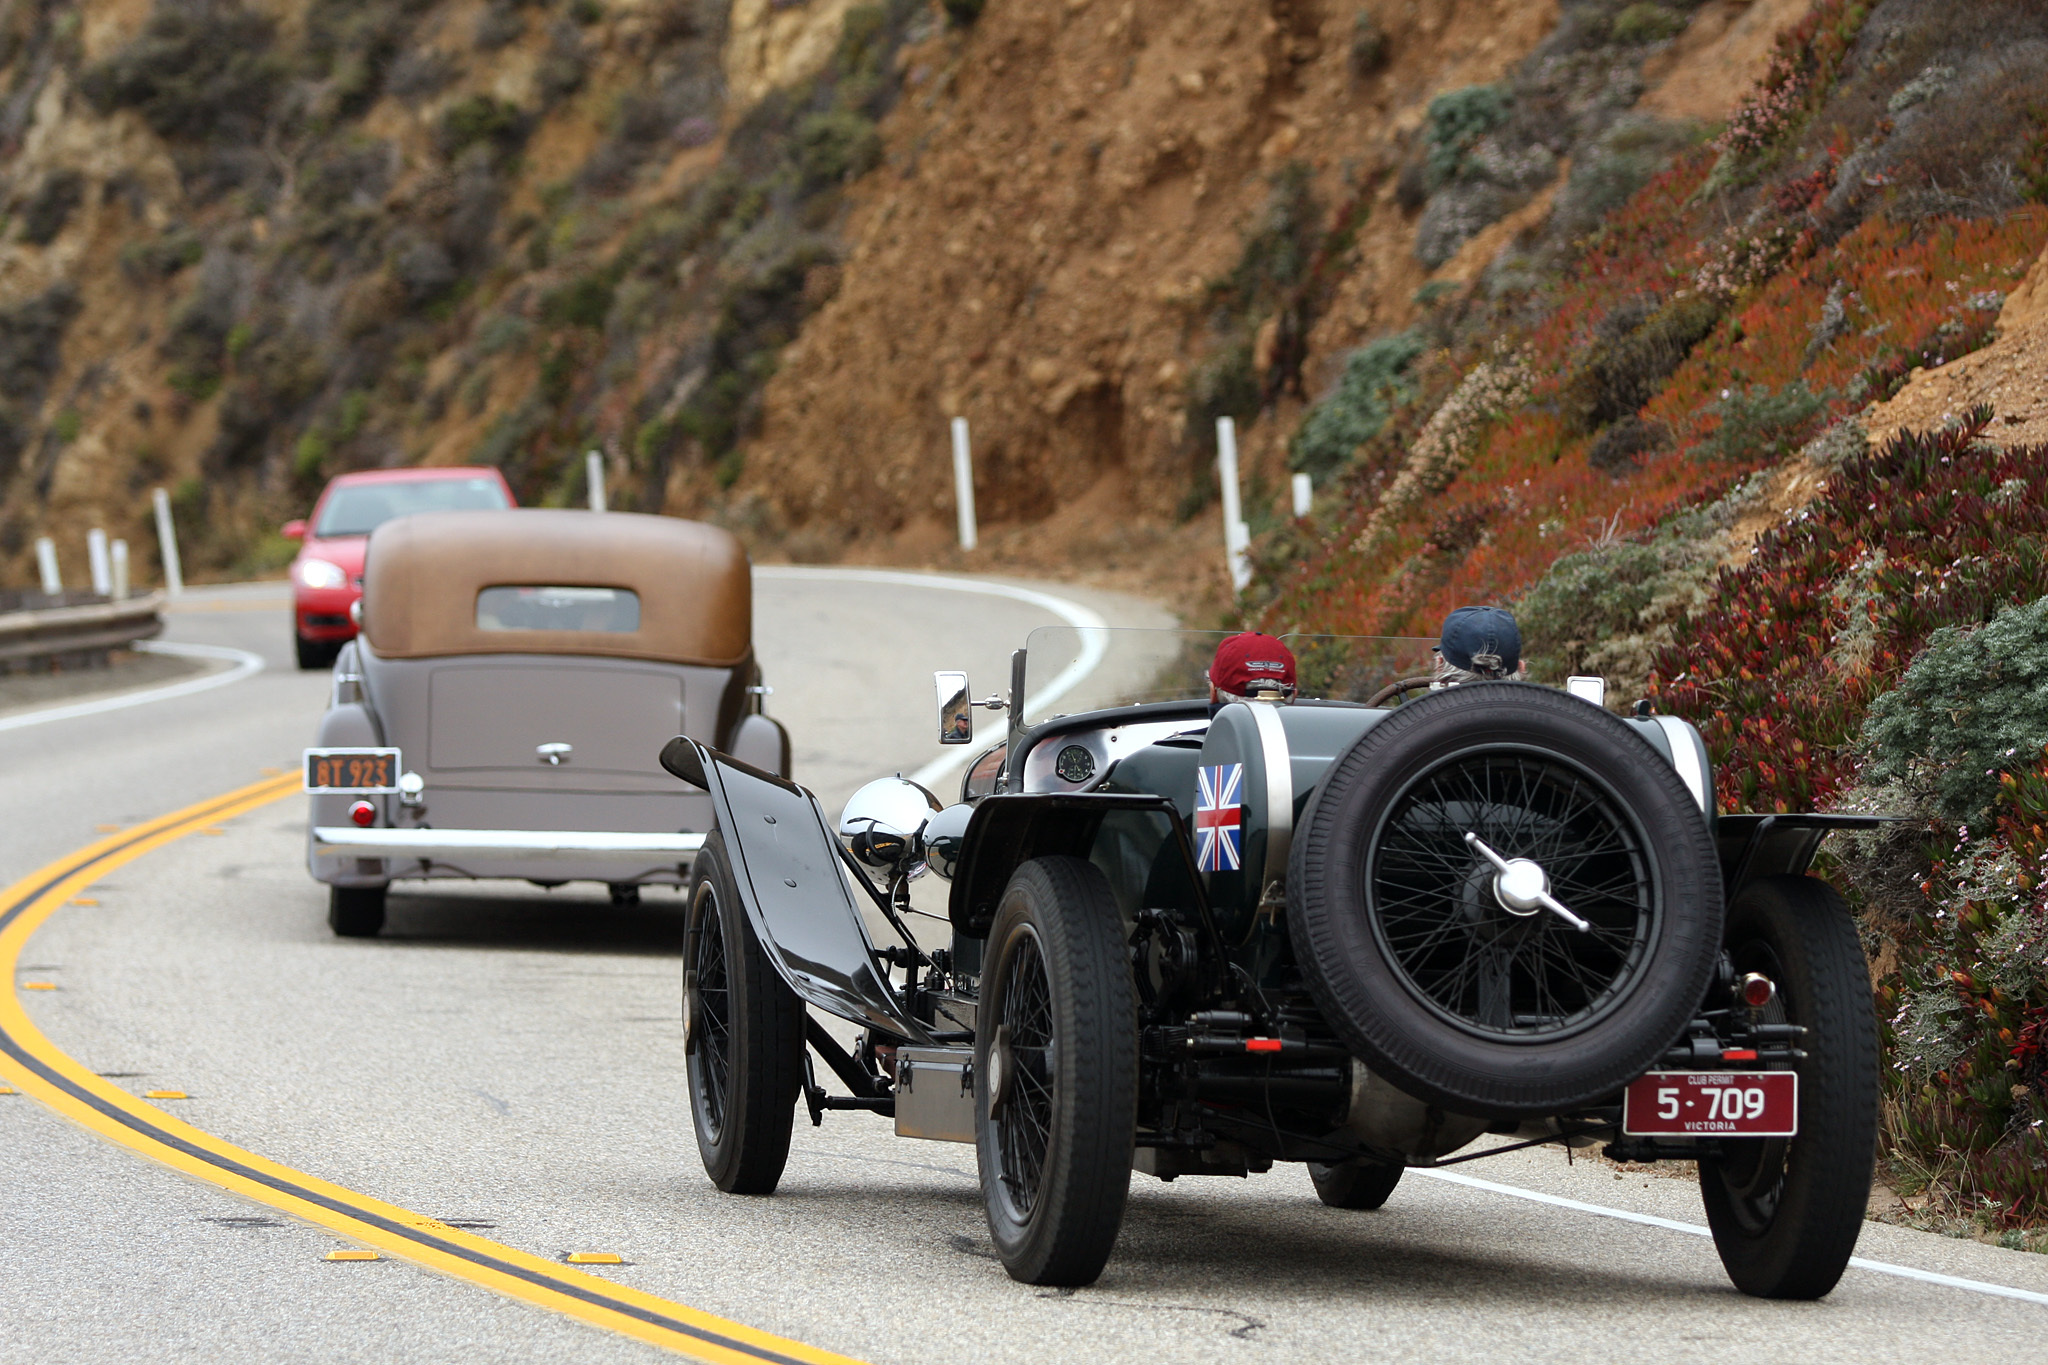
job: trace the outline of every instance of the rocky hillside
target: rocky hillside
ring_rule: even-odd
[[[606,451],[613,503],[725,520],[770,555],[944,560],[952,512],[945,419],[973,420],[986,561],[1121,566],[1222,604],[1207,516],[1214,416],[1244,423],[1260,521],[1269,520],[1302,409],[1345,373],[1350,349],[1407,328],[1546,214],[1582,229],[1728,110],[1798,0],[1533,4],[1495,0],[311,0],[3,0],[0,30],[0,576],[25,580],[30,537],[54,533],[68,556],[92,523],[146,545],[145,490],[171,487],[202,572],[262,571],[286,549],[269,530],[341,469],[409,462],[494,462],[532,502],[582,498],[582,450]]]

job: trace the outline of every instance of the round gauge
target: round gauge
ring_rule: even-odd
[[[1095,759],[1090,750],[1078,744],[1069,744],[1061,749],[1055,758],[1054,769],[1059,778],[1071,783],[1082,783],[1095,773]]]

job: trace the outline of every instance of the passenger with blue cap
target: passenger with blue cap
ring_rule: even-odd
[[[1438,675],[1432,690],[1467,682],[1509,680],[1521,676],[1520,635],[1514,616],[1503,608],[1487,606],[1465,606],[1453,611],[1443,624],[1440,642],[1435,651],[1438,657]]]

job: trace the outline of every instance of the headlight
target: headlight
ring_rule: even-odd
[[[305,558],[298,562],[296,573],[301,585],[309,589],[322,590],[340,588],[347,583],[347,574],[341,567],[325,560],[314,558]]]

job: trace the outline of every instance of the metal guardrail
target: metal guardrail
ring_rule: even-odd
[[[161,610],[165,597],[160,591],[117,601],[80,593],[10,593],[0,596],[0,671],[30,661],[96,655],[159,635],[163,628]]]

